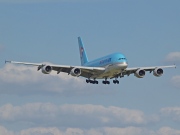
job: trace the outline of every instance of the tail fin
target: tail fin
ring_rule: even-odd
[[[83,43],[80,36],[79,38],[78,36],[78,41],[80,54],[81,65],[83,66],[84,64],[88,62],[88,60],[85,49]]]

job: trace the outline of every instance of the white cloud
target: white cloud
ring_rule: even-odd
[[[166,62],[176,63],[180,63],[180,52],[172,52],[167,55],[165,61],[166,59]]]
[[[10,64],[6,64],[4,67],[0,68],[0,90],[1,94],[5,94],[24,95],[30,95],[35,94],[35,95],[39,94],[43,95],[52,94],[60,96],[69,96],[88,95],[107,94],[111,94],[115,92],[117,92],[117,90],[109,90],[109,87],[100,84],[98,85],[87,84],[84,77],[74,77],[66,73],[62,73],[58,74],[55,72],[53,72],[47,75],[42,73],[40,72],[42,71],[37,71],[37,67],[26,66],[20,65]]]
[[[55,126],[57,125],[67,127],[65,126],[75,127],[79,126],[80,127],[86,127],[90,128],[93,127],[112,126],[133,125],[143,125],[147,123],[148,122],[146,117],[142,111],[123,108],[111,106],[110,107],[106,107],[99,105],[93,105],[89,104],[81,105],[71,104],[67,104],[59,106],[54,104],[48,103],[30,103],[32,104],[27,104],[20,106],[14,106],[11,104],[7,104],[1,107],[0,108],[0,122],[10,122],[8,123],[14,122],[19,123],[23,122],[28,123],[33,123],[33,125],[38,126],[43,126],[41,125],[48,126]]]
[[[1,126],[0,127],[0,135],[13,135],[15,134],[11,131],[8,131],[5,127]]]
[[[176,121],[180,122],[180,107],[165,107],[167,108],[162,108],[161,111],[162,115],[168,117],[172,118],[175,122]]]
[[[24,129],[18,132],[16,132],[8,131],[5,127],[1,126],[0,127],[0,133],[2,133],[2,135],[120,135],[118,134],[123,135],[180,135],[180,130],[177,130],[170,127],[163,127],[156,131],[145,129],[147,128],[135,127],[126,127],[124,128],[112,127],[94,128],[90,129],[72,128],[67,128],[63,130],[56,127],[47,127],[49,128],[42,127],[38,127],[34,128]]]
[[[171,80],[172,83],[175,87],[180,88],[180,75],[176,75],[178,76],[173,76]]]
[[[89,105],[66,105],[62,106],[62,112],[63,110],[66,114],[69,112],[75,112],[73,113],[77,116],[81,116],[85,115],[90,116],[90,117],[95,119],[102,123],[106,124],[107,123],[132,124],[145,124],[146,122],[146,120],[143,112],[138,110],[131,110],[129,109],[112,106],[106,108],[106,107],[99,105],[93,105],[87,104]]]
[[[81,79],[80,79],[76,77],[72,77],[64,73],[60,73],[58,76],[55,72],[53,72],[50,74],[46,75],[42,73],[40,72],[42,71],[37,72],[37,68],[36,67],[26,66],[19,66],[12,64],[7,64],[1,69],[0,70],[1,77],[0,79],[4,81],[4,82],[17,83],[21,83],[25,84],[28,83],[32,83],[37,82],[42,80],[43,81],[47,79],[49,78],[47,77],[58,77],[57,78],[67,82],[72,80],[78,82],[76,83],[81,82]]]
[[[79,93],[84,92],[82,88],[84,88],[85,84],[85,83],[84,79],[75,77],[73,77],[64,73],[61,73],[57,75],[54,71],[50,74],[46,75],[42,73],[41,72],[41,71],[38,72],[36,67],[23,66],[19,66],[11,64],[7,64],[2,68],[0,70],[0,89],[1,93],[16,94],[28,94],[32,93],[34,94],[47,92],[52,93],[57,93],[64,94],[62,93],[70,94],[74,94],[75,92]]]
[[[180,130],[178,130],[168,127],[163,127],[159,129],[156,133],[156,135],[180,135]]]
[[[114,128],[107,127],[103,129],[103,134],[108,135],[138,135],[147,134],[148,133],[145,129],[141,128],[133,127],[119,128],[116,127]]]
[[[118,128],[104,127],[105,128],[101,128],[91,129],[87,130],[78,128],[68,128],[64,131],[61,131],[56,128],[40,128],[24,130],[23,132],[27,134],[25,135],[36,135],[32,133],[34,133],[34,132],[38,133],[38,135],[44,134],[43,135],[45,134],[42,133],[52,133],[54,135],[119,135],[117,134],[126,135],[142,135],[144,133],[144,129],[139,128],[135,127]],[[24,135],[23,133],[22,135]]]
[[[32,128],[20,131],[20,132],[16,134],[18,135],[64,135],[63,131],[62,133],[58,128],[44,128],[40,127],[38,128]]]

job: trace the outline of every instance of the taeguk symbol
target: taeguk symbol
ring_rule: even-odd
[[[83,56],[83,54],[84,50],[82,46],[80,49],[80,53],[81,59]]]

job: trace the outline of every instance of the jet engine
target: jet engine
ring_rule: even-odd
[[[143,78],[145,75],[145,70],[141,69],[139,69],[133,74],[138,78]]]
[[[81,69],[77,68],[73,68],[70,73],[72,76],[76,76],[77,77],[81,75]]]
[[[52,69],[52,67],[48,65],[47,66],[43,66],[41,71],[43,72],[41,73],[47,74],[51,73]]]
[[[160,77],[163,73],[163,69],[159,68],[157,68],[153,71],[153,75],[157,77]]]

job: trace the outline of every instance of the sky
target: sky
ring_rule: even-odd
[[[156,135],[180,135],[180,47],[180,15],[179,0],[91,0],[0,0],[0,135],[93,135]],[[142,79],[137,78],[133,75],[119,79],[120,85],[113,84],[111,79],[111,85],[103,85],[100,80],[99,85],[86,84],[85,78],[78,77],[73,77],[64,73],[57,74],[53,71],[50,75],[45,75],[38,71],[36,67],[8,64],[4,64],[5,60],[9,60],[40,63],[45,62],[64,65],[80,65],[79,52],[77,38],[80,35],[84,43],[89,60],[93,59],[116,52],[120,52],[124,54],[128,60],[129,67],[162,66],[176,64],[177,68],[164,69],[164,74],[160,77],[156,77],[149,73]]]

